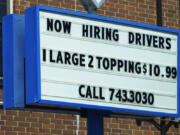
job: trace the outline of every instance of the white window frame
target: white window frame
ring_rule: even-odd
[[[7,5],[7,9],[6,12],[7,10],[7,15],[10,14],[14,13],[13,12],[13,0],[7,0],[7,4],[6,7]]]

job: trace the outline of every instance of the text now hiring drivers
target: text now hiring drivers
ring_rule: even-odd
[[[128,35],[128,42],[129,44],[140,45],[150,47],[163,49],[167,49],[167,50],[171,49],[171,38],[167,37],[163,37],[155,35],[145,34],[143,33],[131,32],[129,30]],[[101,40],[112,41],[118,42],[121,38],[119,34],[119,30],[118,29],[108,28],[91,25],[82,24],[82,37],[85,37],[97,39]],[[71,34],[71,32],[72,22],[69,21],[59,20],[47,18],[47,31],[51,31],[60,32],[66,34]]]

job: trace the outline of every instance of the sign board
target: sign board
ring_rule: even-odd
[[[26,37],[26,103],[31,104],[38,103],[60,105],[107,110],[164,116],[170,116],[175,117],[179,116],[179,92],[178,77],[179,73],[178,66],[178,46],[180,39],[180,35],[179,31],[171,29],[115,19],[58,9],[41,6],[36,6],[25,11]]]

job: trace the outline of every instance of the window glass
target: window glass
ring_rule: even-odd
[[[2,16],[6,15],[6,8],[5,4],[1,4],[0,2],[0,18],[1,20]]]
[[[2,23],[0,21],[0,81],[1,81],[2,73]],[[1,82],[0,83],[1,86]]]
[[[7,0],[0,0],[0,85],[2,85],[2,78],[1,80],[2,76],[2,17],[6,15],[7,11],[6,12],[7,6]]]

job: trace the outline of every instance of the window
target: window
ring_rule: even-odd
[[[2,86],[2,74],[3,76],[2,71],[2,16],[5,16],[7,13],[7,0],[0,0],[0,86]]]

